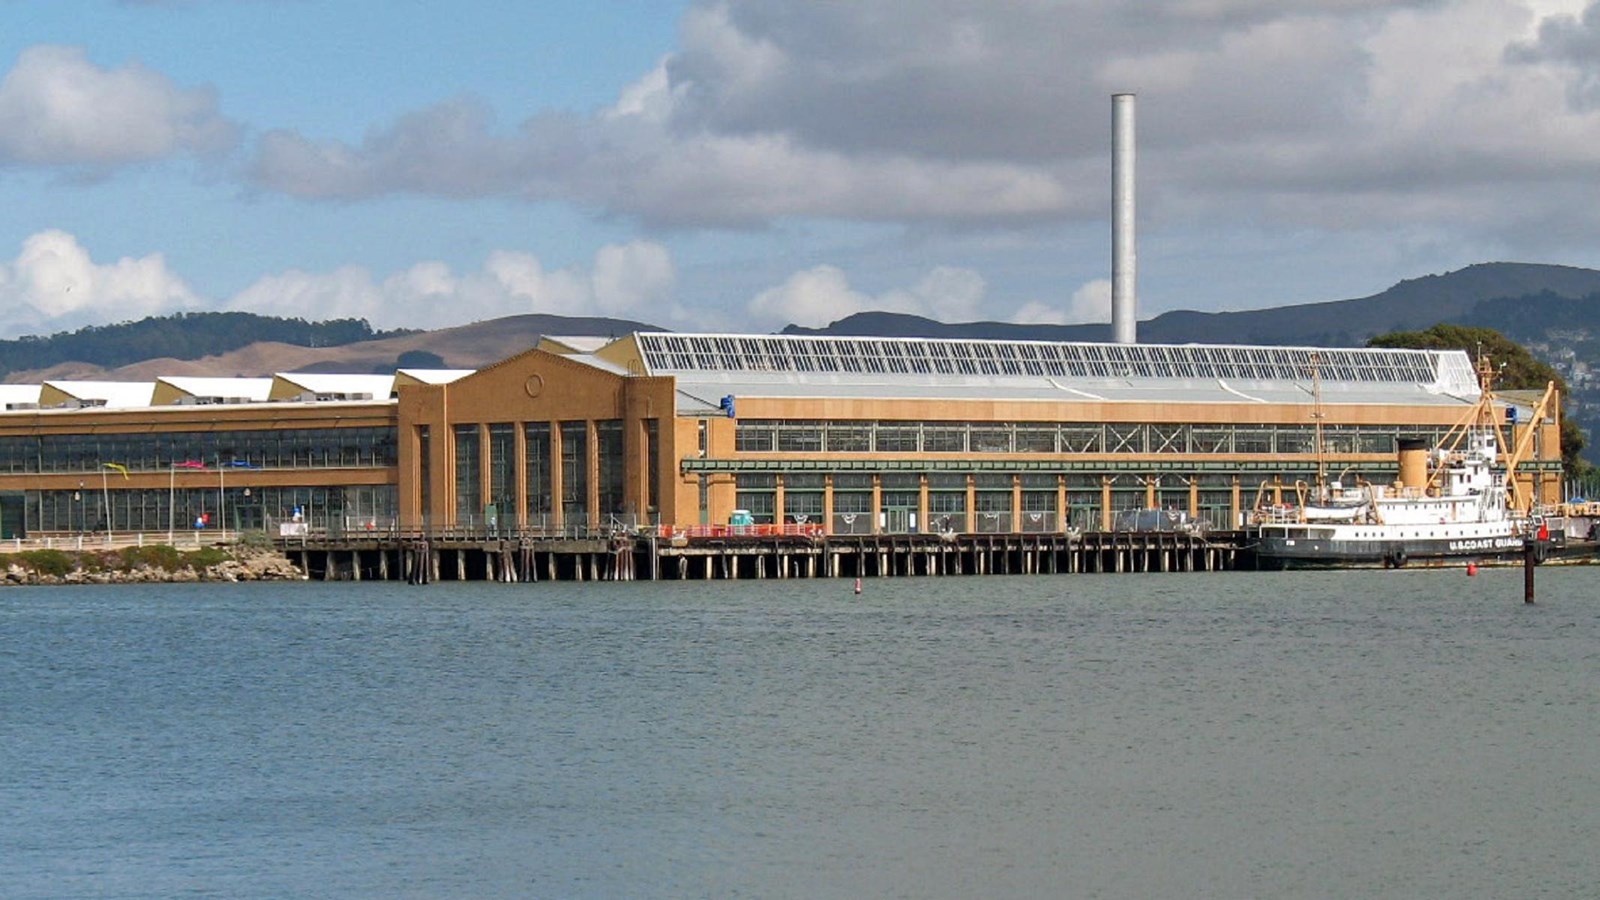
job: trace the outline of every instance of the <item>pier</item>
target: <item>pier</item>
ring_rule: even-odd
[[[1004,574],[1055,574],[1229,571],[1254,565],[1242,531],[1187,532],[1173,531],[1121,532],[825,535],[781,530],[720,528],[691,534],[647,532],[548,536],[529,534],[491,535],[455,531],[338,535],[313,533],[278,539],[278,547],[314,581],[403,581],[417,585],[443,581],[492,581],[514,583],[561,581],[710,580],[891,577]]]

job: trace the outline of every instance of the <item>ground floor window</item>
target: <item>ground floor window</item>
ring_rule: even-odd
[[[195,532],[265,532],[276,537],[286,524],[338,533],[391,530],[395,527],[399,493],[393,485],[316,487],[236,487],[223,484],[217,487],[154,489],[28,491],[24,495],[22,524],[29,535],[175,534]]]

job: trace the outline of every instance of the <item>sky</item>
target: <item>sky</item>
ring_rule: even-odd
[[[1112,93],[1137,93],[1139,318],[1177,309],[1235,310],[1366,296],[1408,279],[1498,260],[1600,267],[1600,0],[539,0],[0,0],[0,337],[52,333],[185,311],[236,310],[309,319],[364,318],[376,328],[440,328],[522,313],[616,316],[676,330],[770,332],[792,323],[816,327],[864,310],[904,311],[944,321],[1109,322]]]

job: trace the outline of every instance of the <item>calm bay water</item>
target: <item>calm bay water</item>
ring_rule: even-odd
[[[1600,894],[1600,570],[1541,569],[1539,605],[1524,607],[1520,571],[1068,576],[869,580],[858,598],[847,580],[623,585],[207,585],[13,589],[0,592],[0,888],[5,897],[974,897],[1576,897]]]

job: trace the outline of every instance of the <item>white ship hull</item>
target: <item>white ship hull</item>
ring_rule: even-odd
[[[1317,567],[1389,567],[1443,565],[1490,559],[1515,558],[1522,554],[1524,543],[1522,522],[1507,519],[1498,521],[1406,526],[1402,525],[1293,523],[1261,525],[1257,534],[1256,556],[1259,568],[1274,569]]]
[[[1336,482],[1300,498],[1300,505],[1279,503],[1259,509],[1254,523],[1255,551],[1260,568],[1436,565],[1520,556],[1529,537],[1538,557],[1550,543],[1544,518],[1528,515],[1532,503],[1512,503],[1513,472],[1530,436],[1503,462],[1500,455],[1499,417],[1489,387],[1493,372],[1486,359],[1479,362],[1484,387],[1477,403],[1441,444],[1425,454],[1417,441],[1399,443],[1400,481],[1394,485],[1360,484],[1356,490],[1345,490]],[[1533,420],[1537,421],[1554,397],[1553,383],[1535,408]]]

